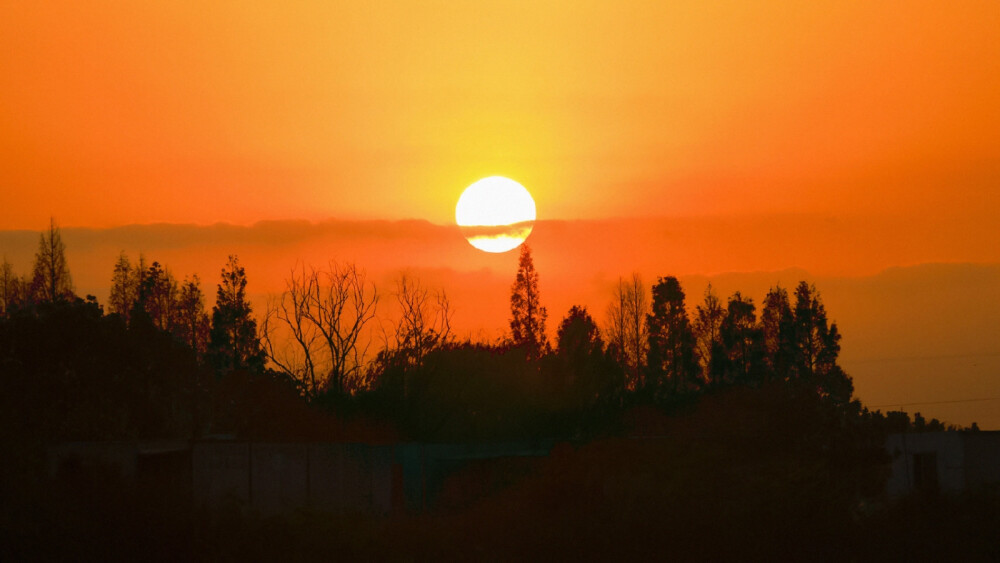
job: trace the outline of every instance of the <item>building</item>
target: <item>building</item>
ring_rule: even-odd
[[[887,492],[890,496],[897,497],[915,492],[955,494],[1000,484],[1000,431],[949,431],[941,432],[891,434],[887,439],[886,447],[891,459],[891,474],[887,484]]]
[[[548,456],[553,443],[439,444],[407,443],[380,445],[352,443],[263,443],[210,440],[177,443],[129,442],[66,443],[48,448],[49,476],[56,478],[98,474],[177,495],[189,497],[195,504],[216,508],[228,502],[264,514],[283,514],[306,508],[328,513],[382,515],[400,511],[415,511],[460,506],[489,494],[498,485],[525,474],[535,461]]]

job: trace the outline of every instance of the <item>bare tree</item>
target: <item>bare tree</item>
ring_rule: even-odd
[[[282,294],[270,302],[265,316],[264,339],[269,358],[279,369],[301,381],[310,395],[327,388],[347,393],[355,391],[363,385],[364,366],[370,342],[361,340],[367,326],[375,317],[379,297],[373,282],[368,281],[365,272],[350,263],[340,264],[332,260],[324,271],[302,266],[293,269]],[[276,333],[285,329],[291,336],[291,341],[283,349],[275,346]]]
[[[627,378],[626,387],[630,390],[641,388],[648,347],[648,332],[645,318],[650,312],[650,306],[645,286],[639,273],[633,273],[629,280],[619,278],[612,301],[608,307],[606,332],[608,336],[609,347],[616,358],[625,369]]]
[[[21,283],[20,279],[14,271],[11,263],[4,256],[2,264],[0,264],[0,316],[6,316],[13,307],[19,304],[22,298]]]
[[[338,390],[356,391],[359,377],[363,372],[363,364],[370,342],[360,347],[359,341],[367,324],[375,318],[378,299],[378,294],[374,282],[367,282],[365,270],[360,270],[352,263],[342,265],[331,261],[327,270],[320,272],[320,283],[315,284],[310,311],[316,311],[313,320],[319,329],[327,348],[331,364],[329,385]]]
[[[286,290],[278,296],[269,299],[263,323],[263,338],[266,351],[271,362],[283,372],[302,383],[309,395],[314,394],[325,381],[329,366],[321,365],[317,376],[317,362],[323,363],[319,329],[313,321],[310,311],[311,296],[315,293],[314,286],[320,282],[314,269],[307,270],[304,264],[292,269],[286,283]],[[278,349],[274,343],[276,330],[284,330],[289,334],[293,342]]]
[[[397,278],[395,294],[401,309],[401,315],[396,327],[395,335],[396,343],[395,352],[403,355],[409,364],[419,364],[430,350],[447,343],[451,337],[451,313],[450,302],[445,292],[441,290],[431,295],[427,288],[423,287],[420,282],[404,273]]]
[[[47,233],[42,233],[32,272],[31,289],[32,299],[36,302],[54,302],[58,300],[71,300],[74,295],[72,282],[65,256],[65,246],[61,238],[60,230],[53,219],[50,219],[50,227]]]

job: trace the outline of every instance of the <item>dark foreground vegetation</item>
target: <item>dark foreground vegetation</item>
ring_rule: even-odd
[[[5,560],[48,558],[118,560],[468,560],[725,560],[992,561],[1000,554],[1000,496],[987,493],[963,496],[919,496],[890,502],[881,495],[885,466],[877,462],[880,452],[816,440],[828,430],[812,413],[812,405],[778,387],[715,392],[669,416],[656,409],[632,409],[625,418],[626,435],[558,445],[548,458],[538,458],[524,477],[496,490],[474,503],[422,513],[398,513],[387,516],[321,514],[304,511],[279,517],[263,517],[233,504],[211,513],[191,505],[191,500],[151,484],[135,483],[98,470],[61,479],[28,481],[33,488],[6,492],[2,542]],[[635,424],[654,430],[660,437],[627,436]]]
[[[813,286],[802,282],[791,296],[779,286],[767,294],[759,313],[752,299],[735,293],[724,306],[710,289],[690,313],[676,278],[660,278],[648,293],[638,277],[619,283],[602,330],[584,306],[571,309],[559,324],[556,341],[550,344],[531,255],[525,247],[512,291],[510,336],[501,342],[458,342],[452,337],[446,296],[433,296],[405,276],[397,286],[398,317],[379,351],[365,355],[360,328],[375,319],[376,293],[354,266],[292,272],[286,292],[275,298],[262,320],[254,317],[245,295],[246,274],[234,256],[224,267],[210,315],[196,277],[179,284],[157,262],[132,266],[123,254],[115,268],[108,308],[74,294],[55,225],[42,238],[31,276],[17,277],[5,260],[0,281],[0,433],[6,453],[0,476],[0,558],[265,560],[270,559],[645,559],[974,560],[1000,557],[998,498],[987,491],[963,498],[929,496],[890,502],[884,494],[888,458],[884,448],[887,433],[944,429],[943,424],[898,412],[871,412],[853,398],[851,379],[838,365],[840,335]],[[434,511],[381,517],[308,513],[264,518],[235,505],[209,513],[169,485],[130,481],[98,467],[50,478],[45,458],[47,445],[72,441],[196,439],[219,435],[269,441],[454,442],[548,439],[559,443],[549,456],[470,503],[443,503]]]

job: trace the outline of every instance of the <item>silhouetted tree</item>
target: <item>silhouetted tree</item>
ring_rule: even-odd
[[[567,315],[561,322],[557,332],[557,353],[565,357],[586,357],[603,350],[603,343],[599,329],[585,307],[573,305]]]
[[[451,328],[452,313],[449,300],[443,289],[432,294],[416,279],[404,273],[396,279],[396,289],[394,293],[400,308],[400,315],[395,325],[393,335],[384,334],[384,347],[377,354],[366,370],[364,380],[367,387],[379,386],[383,391],[395,394],[397,399],[404,399],[409,395],[408,377],[423,364],[428,354],[434,351],[448,348],[454,344]]]
[[[844,406],[849,403],[853,392],[853,384],[850,378],[837,363],[840,349],[840,335],[835,323],[828,323],[825,309],[814,286],[802,280],[796,290],[796,300],[794,312],[794,349],[795,355],[792,366],[795,375],[799,380],[816,389],[820,396],[830,400],[835,405]]]
[[[647,317],[649,347],[648,354],[646,391],[655,398],[661,399],[672,393],[689,391],[697,388],[700,368],[696,356],[694,335],[691,329],[684,301],[685,295],[678,280],[674,277],[659,278],[652,292],[652,312]]]
[[[262,326],[262,340],[269,360],[282,372],[300,382],[307,394],[313,394],[324,384],[328,369],[321,366],[317,375],[317,363],[321,361],[322,347],[320,340],[321,336],[311,311],[311,305],[315,288],[319,281],[317,272],[312,268],[308,273],[303,263],[292,269],[290,275],[286,280],[286,289],[280,296],[269,298]],[[276,330],[286,330],[293,342],[281,346],[275,346]]]
[[[137,306],[147,315],[154,326],[163,331],[170,331],[173,327],[178,291],[176,281],[168,270],[165,269],[155,260],[146,271],[138,287]]]
[[[914,414],[913,425],[913,431],[918,432],[941,432],[946,430],[945,424],[933,417],[929,422],[919,411]]]
[[[407,363],[420,364],[427,352],[449,341],[451,334],[451,316],[450,303],[445,293],[441,291],[434,295],[434,304],[431,303],[428,291],[415,279],[403,274],[396,281],[396,297],[400,307],[401,314],[395,330],[395,343],[394,353],[401,354]]]
[[[263,372],[265,355],[258,336],[256,322],[251,314],[251,307],[246,296],[247,279],[243,268],[235,255],[230,255],[227,265],[221,271],[221,281],[218,285],[216,303],[213,308],[211,332],[207,355],[211,363],[219,373],[227,373],[234,370],[246,370],[252,372]]]
[[[379,393],[387,399],[391,397],[392,415],[398,419],[400,426],[412,438],[432,441],[453,440],[493,440],[521,438],[540,432],[552,406],[547,379],[540,377],[539,362],[528,360],[522,349],[467,343],[445,346],[430,351],[420,365],[394,365],[379,382]],[[402,376],[405,376],[407,393],[404,400],[402,393]]]
[[[766,360],[770,377],[780,380],[784,380],[790,377],[793,363],[796,355],[795,348],[795,322],[788,296],[788,291],[779,286],[770,289],[765,298],[760,318],[760,323],[763,334]]]
[[[207,350],[210,328],[210,322],[205,309],[203,293],[200,286],[200,278],[195,274],[191,279],[186,278],[181,286],[178,298],[175,305],[175,315],[172,330],[175,337],[189,346],[196,354],[198,358],[202,358]]]
[[[282,372],[301,382],[307,394],[313,395],[323,390],[346,395],[367,387],[365,365],[369,341],[363,340],[369,324],[375,317],[379,296],[374,284],[368,281],[365,271],[350,263],[340,264],[331,260],[326,271],[304,266],[294,268],[286,282],[286,291],[269,303],[262,333],[268,356]],[[276,342],[279,330],[287,330],[293,340],[284,346]]]
[[[698,355],[702,368],[702,377],[705,382],[713,385],[721,382],[726,364],[726,353],[722,341],[721,328],[727,314],[709,283],[705,292],[703,304],[696,307],[696,311],[693,329],[697,344]]]
[[[50,219],[50,227],[47,233],[41,233],[39,247],[35,257],[30,288],[32,300],[37,303],[45,302],[66,301],[71,300],[74,296],[72,282],[65,256],[65,246],[61,238],[60,230],[53,219]]]
[[[133,279],[136,293],[135,297],[138,301],[140,297],[139,295],[140,289],[144,286],[146,278],[148,275],[148,266],[144,254],[140,253],[138,260],[134,266],[134,274]]]
[[[635,390],[642,387],[648,347],[648,336],[646,318],[649,313],[649,304],[646,288],[639,273],[633,273],[629,281],[619,278],[614,297],[608,308],[607,336],[609,352],[625,369],[627,377],[626,387],[630,390]]]
[[[828,343],[838,347],[836,334],[831,341],[824,308],[816,295],[815,287],[803,281],[796,287],[796,300],[794,312],[794,340],[797,354],[795,360],[794,368],[799,378],[809,378],[817,371],[827,366],[821,366],[824,360],[830,361],[830,354],[827,348]]]
[[[833,364],[839,351],[839,336],[835,325],[829,325],[824,307],[815,286],[802,281],[796,289],[796,300],[794,314],[795,342],[798,354],[796,368],[801,377],[807,377],[827,369]]]
[[[114,266],[108,305],[109,314],[118,314],[127,324],[130,318],[131,311],[138,297],[137,273],[133,269],[128,257],[123,250]]]
[[[585,307],[573,306],[561,322],[557,332],[557,347],[555,355],[562,392],[570,392],[573,408],[584,409],[598,403],[607,405],[614,404],[619,400],[624,387],[623,373],[616,363],[606,355],[599,328]]]
[[[22,299],[21,280],[14,271],[11,263],[4,256],[2,264],[0,264],[0,317],[5,316],[15,307],[19,305]]]
[[[516,279],[512,287],[510,302],[511,308],[510,328],[513,345],[525,349],[529,358],[538,358],[550,349],[546,333],[547,310],[541,305],[538,284],[538,275],[534,267],[530,249],[527,245],[522,244]]]
[[[726,359],[725,375],[724,379],[728,382],[746,384],[761,384],[765,367],[763,335],[756,321],[755,306],[752,299],[743,297],[740,292],[736,292],[729,298],[725,318],[720,327],[720,332]]]
[[[198,427],[203,386],[197,384],[200,372],[192,354],[169,336],[144,323],[127,329],[118,318],[103,315],[96,302],[77,299],[71,302],[61,301],[18,312],[0,321],[0,403],[0,434],[15,431],[20,439],[41,443],[61,441],[190,438]]]

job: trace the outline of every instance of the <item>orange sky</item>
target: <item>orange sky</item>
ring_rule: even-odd
[[[995,2],[695,2],[574,2],[211,2],[18,2],[0,6],[0,227],[37,229],[53,214],[66,226],[110,226],[146,222],[251,223],[261,219],[420,218],[439,223],[450,222],[454,203],[463,186],[491,173],[512,176],[534,192],[542,219],[808,212],[896,214],[920,219],[940,212],[983,222],[999,215],[1000,139],[1000,11]]]
[[[103,297],[118,250],[166,262],[179,275],[198,272],[211,287],[228,252],[241,253],[258,297],[280,288],[281,277],[297,260],[356,259],[386,283],[400,269],[413,268],[454,295],[464,328],[491,334],[502,329],[516,255],[489,256],[470,248],[452,226],[455,202],[466,184],[496,173],[521,181],[535,196],[540,221],[531,239],[553,318],[578,301],[602,315],[610,285],[620,274],[682,275],[692,307],[710,278],[726,292],[742,289],[759,300],[769,284],[815,278],[844,330],[844,359],[863,399],[879,402],[1000,395],[1000,336],[1000,279],[1000,10],[996,2],[571,2],[399,2],[107,2],[15,2],[0,4],[0,250],[21,272],[29,268],[38,233],[53,215],[66,230],[69,260],[79,290]],[[985,421],[964,403],[941,413],[954,422]],[[981,405],[999,429],[997,402]],[[905,282],[893,283],[893,267],[903,267]],[[939,310],[941,302],[954,304],[953,315]],[[169,223],[144,229],[115,226]]]

